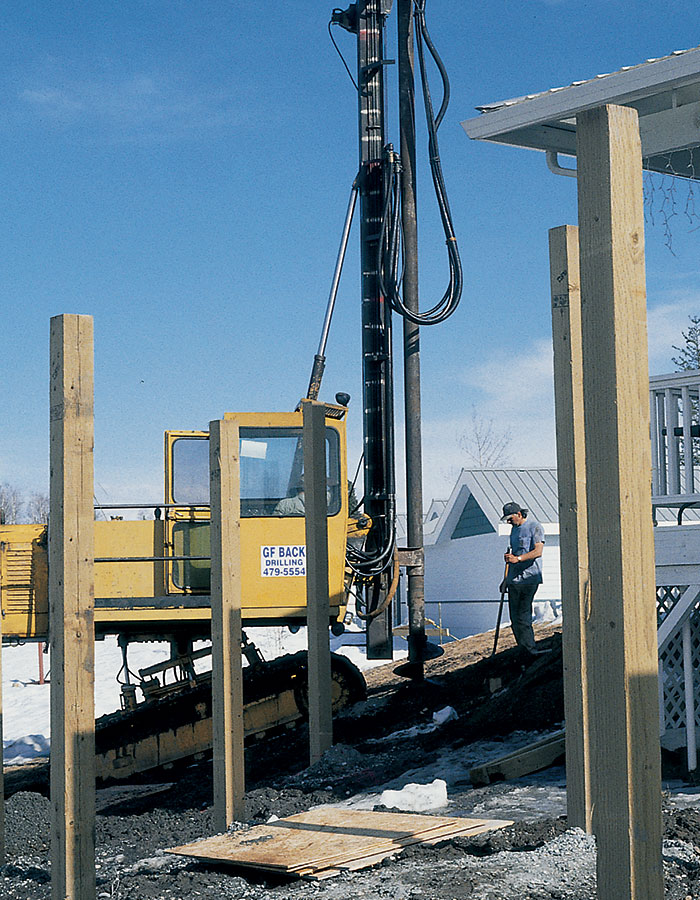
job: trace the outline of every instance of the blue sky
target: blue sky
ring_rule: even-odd
[[[352,86],[327,36],[331,5],[315,2],[95,0],[4,6],[0,41],[0,170],[3,215],[0,223],[2,314],[0,333],[4,426],[0,431],[0,478],[28,491],[48,488],[48,317],[65,312],[94,315],[96,340],[96,495],[103,502],[158,501],[162,495],[162,432],[168,428],[202,428],[226,411],[292,409],[305,390],[318,339],[350,186],[357,167],[356,102]],[[534,0],[482,3],[428,0],[428,26],[450,74],[453,99],[440,131],[442,158],[465,271],[465,289],[460,309],[448,322],[422,331],[425,497],[446,496],[464,458],[457,444],[475,412],[516,435],[509,455],[514,465],[550,465],[554,462],[547,231],[576,219],[576,182],[549,174],[542,153],[471,143],[460,126],[476,105],[569,83],[700,43],[688,26],[696,17],[695,3],[667,2],[662,16],[647,3]],[[646,229],[651,372],[672,371],[670,357],[690,314],[700,314],[697,221],[683,216],[688,186],[680,183],[678,215],[672,222],[674,256],[668,249],[658,219]],[[361,374],[358,236],[354,228],[329,345],[323,396],[351,393],[350,446],[353,469],[361,447]],[[445,288],[445,256],[424,166],[419,201],[422,303],[430,307]],[[389,83],[389,131],[397,143],[394,73]],[[334,36],[352,64],[355,38],[336,28]],[[396,56],[391,27],[387,55]]]

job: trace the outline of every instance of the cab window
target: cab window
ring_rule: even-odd
[[[270,516],[285,517],[304,515],[303,456],[301,428],[256,428],[246,427],[240,429],[240,466],[241,518]],[[209,473],[208,438],[177,438],[172,445],[172,502],[186,506],[209,505]],[[339,434],[334,428],[326,428],[326,457],[328,516],[336,515],[341,509],[340,447]]]

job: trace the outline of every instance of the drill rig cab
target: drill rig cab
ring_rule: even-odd
[[[168,431],[165,436],[165,496],[163,505],[154,507],[154,519],[138,521],[115,519],[95,522],[95,622],[97,638],[108,634],[169,640],[175,637],[204,638],[209,636],[210,596],[209,447],[206,431]],[[306,605],[301,411],[286,413],[228,413],[240,423],[242,601],[244,625],[304,625]],[[0,595],[4,639],[46,639],[48,635],[47,525],[1,525],[0,530]],[[345,610],[345,550],[348,514],[345,407],[326,406],[326,450],[329,548],[329,622],[342,621]]]
[[[96,734],[98,777],[103,780],[119,779],[207,751],[211,746],[211,672],[199,672],[197,662],[210,653],[209,648],[194,650],[193,643],[210,638],[210,582],[209,437],[206,431],[168,431],[165,436],[165,498],[150,520],[128,521],[116,519],[95,522],[95,636],[117,635],[123,654],[123,710],[98,720]],[[225,414],[239,422],[241,510],[240,518],[242,625],[300,627],[306,623],[306,574],[303,472],[302,411],[289,412]],[[49,631],[48,568],[48,533],[46,525],[0,525],[0,602],[3,640],[47,640]],[[247,735],[257,735],[293,724],[306,715],[307,668],[305,651],[266,662],[244,634],[244,722]],[[325,405],[329,582],[329,625],[342,628],[346,607],[346,538],[359,532],[357,520],[348,518],[345,406]],[[140,671],[137,681],[145,700],[138,704],[127,658],[128,645],[137,641],[169,641],[173,659]],[[364,677],[348,659],[332,653],[334,709],[365,697]]]

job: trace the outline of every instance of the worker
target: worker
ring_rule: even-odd
[[[522,651],[530,657],[536,657],[539,652],[536,647],[532,624],[534,595],[542,582],[541,559],[544,547],[544,531],[542,525],[533,518],[528,518],[528,510],[522,507],[517,502],[511,501],[503,506],[502,520],[511,525],[510,544],[504,558],[507,564],[507,573],[505,577],[505,587],[508,593],[509,610],[512,628],[515,639]]]
[[[291,516],[305,516],[305,508],[304,476],[302,472],[295,487],[293,496],[286,497],[280,500],[276,505],[274,509],[274,515],[286,517]]]
[[[300,517],[305,515],[305,506],[304,473],[300,475],[292,496],[282,498],[276,505],[274,509],[274,515],[284,517],[291,517],[296,516]],[[330,508],[332,497],[331,491],[328,487],[326,493],[327,504]]]

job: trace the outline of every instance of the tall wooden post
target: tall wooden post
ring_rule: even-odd
[[[239,430],[237,422],[230,420],[212,420],[210,427],[211,575],[213,781],[215,826],[223,832],[235,821],[245,820],[245,777],[242,658],[241,651],[241,587]]]
[[[4,778],[3,735],[3,714],[4,706],[2,686],[2,618],[0,615],[0,865],[5,864],[5,797]]]
[[[51,842],[53,900],[94,900],[96,887],[94,861],[95,833],[94,645],[94,523],[93,500],[93,321],[90,316],[62,315],[50,319],[50,493],[49,572],[50,630],[52,672],[50,693],[51,707],[51,746],[50,767],[52,815]]]
[[[587,652],[586,643],[586,600],[588,577],[588,549],[582,371],[581,316],[578,227],[564,226],[549,231],[557,456],[563,632],[564,690],[566,729],[567,817],[570,826],[579,827],[590,833],[592,829],[592,810],[591,806]]]
[[[332,694],[329,635],[329,599],[325,416],[325,404],[313,401],[302,401],[303,423],[307,606],[310,763],[316,762],[332,745]]]
[[[661,800],[654,542],[652,530],[643,208],[641,151],[636,110],[612,105],[583,112],[577,117],[577,153],[582,315],[584,408],[589,561],[589,595],[587,636],[593,814],[593,829],[598,845],[598,897],[608,900],[660,900],[663,896],[661,856]]]

